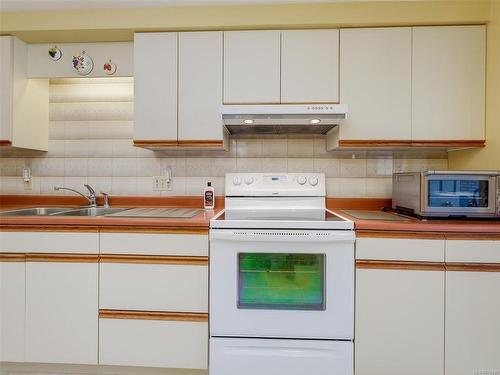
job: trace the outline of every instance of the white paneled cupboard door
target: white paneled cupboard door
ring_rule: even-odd
[[[222,82],[223,36],[222,32],[188,32],[179,34],[179,99],[178,137],[179,141],[194,140],[223,140],[223,129],[220,114],[220,108],[222,104]]]
[[[24,256],[16,257],[12,255],[0,254],[0,361],[15,362],[24,362],[25,307],[25,267]]]
[[[445,271],[400,270],[384,269],[357,269],[357,276],[355,354],[355,375],[443,375],[444,357],[444,309]]]
[[[485,26],[452,26],[448,27],[413,27],[413,42],[412,103],[412,140],[483,140],[485,136],[485,50],[486,39]]]
[[[500,240],[489,240],[447,240],[446,245],[446,260],[448,264],[446,278],[446,329],[445,362],[446,375],[492,374],[500,372],[500,244]]]
[[[339,32],[336,28],[331,30],[296,30],[282,31],[281,38],[281,103],[337,103],[339,99],[338,88],[339,66]]]
[[[245,103],[280,103],[280,31],[236,31],[224,33],[224,103],[228,104]]]
[[[134,39],[134,141],[149,140],[177,142],[177,55],[178,33],[136,33]]]
[[[0,141],[11,141],[12,137],[11,127],[12,121],[12,96],[13,52],[13,37],[9,36],[0,36]]]
[[[79,261],[75,258],[63,262],[51,261],[27,261],[26,266],[26,361],[32,362],[85,364],[97,364],[98,360],[98,271],[97,254],[94,263]]]
[[[344,29],[340,31],[340,101],[349,105],[349,115],[339,128],[339,139],[344,140],[411,140],[411,28],[387,28]]]

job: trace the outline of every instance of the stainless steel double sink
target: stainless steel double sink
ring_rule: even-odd
[[[35,208],[20,209],[11,211],[0,212],[0,216],[56,216],[79,217],[111,216],[116,217],[154,218],[180,218],[187,219],[195,216],[204,210],[196,208],[184,208],[180,207],[160,208],[153,207],[145,208],[129,208],[83,207],[39,207]]]
[[[90,217],[99,216],[103,216],[109,214],[120,212],[129,209],[127,208],[115,208],[93,207],[75,207],[71,208],[65,207],[38,207],[36,208],[32,208],[15,210],[11,211],[0,212],[0,216],[74,216],[79,217],[84,216]]]

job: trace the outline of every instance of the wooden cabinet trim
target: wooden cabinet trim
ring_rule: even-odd
[[[25,254],[23,253],[0,253],[0,262],[25,262],[26,258]]]
[[[134,140],[133,145],[137,147],[178,147],[180,148],[185,147],[189,147],[212,148],[221,148],[225,145],[223,140]]]
[[[60,254],[50,253],[26,253],[25,256],[26,258],[26,262],[44,262],[67,263],[98,263],[99,259],[99,254],[72,254],[64,253]]]
[[[126,255],[104,254],[100,254],[100,263],[118,263],[141,264],[160,264],[183,265],[193,265],[208,266],[208,256],[166,256],[144,255]]]
[[[123,319],[146,320],[178,321],[201,322],[208,322],[208,313],[175,312],[147,311],[125,310],[99,309],[99,318],[104,319]]]
[[[462,263],[454,262],[452,263],[446,263],[446,271],[472,272],[500,272],[500,263]]]
[[[500,240],[500,233],[462,233],[464,232],[458,233],[448,233],[450,232],[446,233],[446,239],[451,241],[456,240],[471,240],[478,241],[476,240],[482,241],[482,240],[486,241],[491,240],[495,241],[496,240]],[[499,231],[500,229],[500,221],[499,223]]]
[[[422,232],[414,231],[416,232],[380,231],[356,230],[356,237],[363,238],[383,238],[406,239],[426,239],[445,240],[445,233],[431,232]]]
[[[193,227],[163,227],[165,228],[157,227],[141,227],[122,226],[118,227],[102,227],[100,230],[101,233],[131,233],[154,234],[188,234],[186,235],[195,234],[201,234],[208,235],[209,231],[209,228]]]
[[[452,148],[477,147],[485,147],[485,140],[356,140],[350,140],[344,139],[339,141],[339,147],[350,147],[354,148],[359,147],[361,148],[366,147],[390,147],[388,148],[407,147],[413,148],[416,147],[429,147]]]
[[[356,269],[374,269],[397,270],[414,270],[437,271],[445,271],[445,264],[438,262],[426,262],[404,261],[396,261],[374,260],[356,260]]]

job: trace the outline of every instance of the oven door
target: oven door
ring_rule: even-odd
[[[210,324],[211,336],[231,337],[250,337],[340,339],[351,340],[353,336],[354,314],[354,232],[346,230],[331,231],[311,230],[256,230],[216,229],[210,231]]]
[[[465,175],[443,174],[433,174],[425,177],[423,181],[422,192],[422,200],[423,216],[457,216],[480,217],[494,217],[496,213],[495,207],[496,201],[496,187],[495,189],[496,178],[491,175]]]

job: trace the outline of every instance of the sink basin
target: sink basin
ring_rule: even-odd
[[[74,209],[67,211],[56,213],[51,216],[88,216],[86,217],[102,216],[108,214],[116,213],[122,211],[126,210],[128,208],[111,208],[98,207],[94,208],[86,208]]]
[[[10,211],[0,212],[0,216],[42,216],[53,215],[57,213],[61,213],[66,211],[75,210],[75,208],[69,207],[40,207],[36,208],[32,208],[15,210]]]

